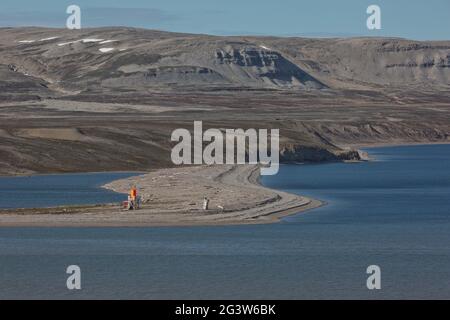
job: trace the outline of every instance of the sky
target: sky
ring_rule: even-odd
[[[13,26],[34,26],[65,27],[67,17],[66,8],[73,4],[80,6],[82,14],[82,27],[117,26],[128,26],[179,32],[221,35],[265,35],[288,36],[328,37],[377,36],[388,36],[422,40],[450,40],[450,0],[308,0],[157,0],[1,0],[0,7],[0,27]],[[366,8],[373,3],[381,8],[381,30],[368,30],[366,23],[368,16]]]

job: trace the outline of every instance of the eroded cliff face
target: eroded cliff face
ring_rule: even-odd
[[[262,46],[258,47],[237,47],[227,46],[225,49],[217,51],[215,64],[218,65],[221,71],[233,79],[238,79],[244,83],[253,82],[257,85],[270,87],[320,89],[327,88],[324,84],[319,81],[287,59],[280,53]]]
[[[327,149],[323,147],[311,147],[300,145],[294,145],[283,146],[280,151],[280,163],[292,163],[315,162],[328,162],[351,161],[363,161],[368,160],[368,156],[364,152],[357,150],[346,150]]]

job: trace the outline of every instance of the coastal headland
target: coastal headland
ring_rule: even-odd
[[[260,169],[257,165],[216,165],[214,166],[196,166],[156,170],[150,173],[112,182],[103,187],[126,194],[131,185],[138,185],[142,199],[142,207],[138,210],[125,210],[118,204],[108,204],[96,206],[81,206],[52,208],[0,210],[0,226],[87,226],[92,227],[99,226],[168,226],[201,225],[258,224],[276,222],[282,217],[318,207],[323,203],[317,200],[263,187],[258,181]],[[203,210],[202,205],[203,197],[207,197],[210,201],[208,210]]]

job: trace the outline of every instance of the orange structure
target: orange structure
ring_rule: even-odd
[[[137,191],[136,186],[133,186],[130,191],[130,197],[132,201],[135,201],[137,197]]]

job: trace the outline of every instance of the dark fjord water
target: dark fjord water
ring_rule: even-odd
[[[115,180],[129,177],[136,174],[132,173],[114,172],[116,173],[97,173],[75,174],[66,174],[44,175],[13,177],[0,177],[0,209],[11,208],[28,208],[51,207],[66,205],[95,204],[119,202],[125,199],[124,195],[101,188],[102,185]]]
[[[248,226],[157,228],[0,228],[0,298],[233,298],[280,298],[450,298],[450,145],[434,145],[369,149],[370,153],[377,160],[369,163],[282,166],[278,176],[264,177],[263,183],[271,187],[307,195],[327,201],[327,205],[300,215],[292,216],[277,224]],[[66,290],[66,267],[73,263],[82,268],[82,290],[74,292]],[[369,291],[366,287],[366,267],[373,264],[380,265],[382,274],[382,290]]]

